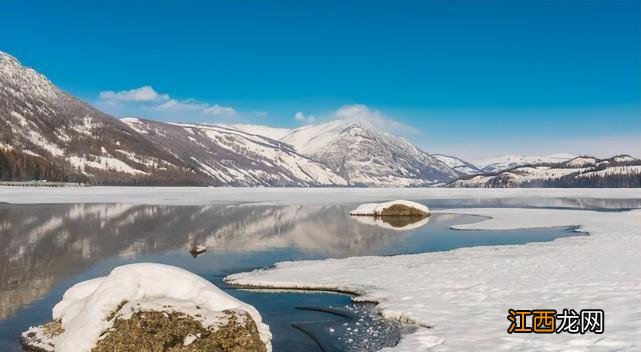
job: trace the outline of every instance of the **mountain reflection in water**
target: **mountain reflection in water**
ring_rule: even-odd
[[[462,247],[544,241],[576,234],[558,229],[540,229],[509,231],[453,231],[451,225],[476,221],[477,217],[442,214],[436,214],[412,224],[379,222],[375,219],[354,218],[347,215],[354,205],[317,205],[263,206],[235,205],[185,206],[113,204],[58,204],[18,205],[0,204],[0,322],[9,318],[19,309],[50,293],[52,287],[62,291],[82,278],[95,276],[96,262],[109,263],[98,270],[103,276],[113,266],[142,260],[162,262],[180,266],[205,276],[220,286],[225,274],[271,265],[278,261],[372,255],[388,255],[447,250]],[[187,252],[192,243],[207,245],[207,252],[194,260]]]
[[[99,260],[113,256],[127,259],[148,253],[188,247],[193,242],[204,244],[211,250],[255,251],[276,248],[294,247],[317,254],[321,257],[340,257],[371,254],[395,239],[390,236],[388,229],[374,227],[351,220],[340,206],[177,206],[110,204],[6,205],[0,205],[0,306],[0,319],[5,319],[18,308],[46,294],[49,289],[63,278],[83,270]]]

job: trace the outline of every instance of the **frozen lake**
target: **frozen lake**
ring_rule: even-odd
[[[434,214],[426,223],[414,224],[400,222],[380,225],[365,223],[346,214],[357,204],[245,205],[241,204],[187,205],[98,204],[4,204],[0,205],[0,265],[2,269],[0,280],[0,345],[7,351],[20,351],[19,333],[32,325],[50,320],[51,309],[67,288],[80,281],[107,274],[114,266],[136,262],[157,262],[179,266],[204,277],[227,290],[231,294],[257,308],[272,331],[274,351],[321,351],[319,344],[327,351],[371,351],[395,344],[406,326],[383,320],[368,305],[351,303],[350,296],[322,293],[248,291],[231,288],[221,281],[228,274],[270,266],[279,261],[432,252],[467,247],[548,241],[561,237],[582,235],[565,228],[489,231],[453,231],[450,226],[477,221],[476,217],[464,215]],[[506,206],[505,200],[477,200],[455,203],[445,199],[428,201],[431,208],[475,205]],[[209,250],[195,259],[186,251],[191,243],[205,244]],[[577,200],[563,203],[574,208]],[[337,308],[325,313],[325,308]]]

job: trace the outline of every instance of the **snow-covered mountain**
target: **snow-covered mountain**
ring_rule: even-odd
[[[551,163],[547,162],[516,167],[498,172],[465,177],[450,183],[448,187],[470,187],[493,188],[524,187],[641,187],[641,161],[628,155],[621,155],[606,159],[600,159],[586,156],[576,157],[563,162]]]
[[[466,175],[470,175],[477,174],[482,171],[474,165],[459,158],[447,155],[441,154],[433,154],[433,156],[453,169],[461,174]]]
[[[240,131],[240,127],[251,128],[245,125],[234,128],[216,126],[180,125],[134,119],[119,120],[101,112],[60,90],[45,77],[32,69],[24,67],[12,56],[0,52],[0,143],[2,179],[42,179],[111,184],[145,184],[261,186],[318,186],[345,185],[346,181],[321,164],[298,154],[288,145],[270,138]],[[267,129],[260,129],[261,134],[268,133]]]
[[[342,186],[348,184],[345,180],[320,163],[311,160],[299,154],[289,145],[267,137],[242,131],[238,129],[222,125],[172,124],[134,118],[122,118],[123,122],[144,136],[160,149],[171,153],[184,162],[193,165],[193,169],[208,176],[210,180],[209,184],[218,185],[247,186],[322,186],[333,185]]]
[[[45,179],[55,181],[77,181],[95,184],[254,186],[364,186],[387,187],[426,186],[446,184],[459,187],[488,187],[548,185],[567,186],[590,184],[603,185],[634,185],[640,165],[638,160],[625,155],[606,160],[566,155],[553,155],[542,157],[506,157],[483,160],[473,165],[458,158],[442,154],[429,154],[403,139],[377,129],[363,119],[339,119],[293,129],[276,128],[257,125],[227,125],[173,124],[137,118],[116,119],[96,109],[61,90],[41,74],[20,64],[13,56],[0,52],[0,180],[22,180]]]
[[[353,185],[398,187],[432,185],[451,181],[460,175],[457,171],[402,139],[376,130],[364,122],[341,120],[289,130],[255,125],[214,125],[172,124],[134,118],[116,119],[63,92],[45,77],[32,69],[23,66],[9,54],[0,53],[0,154],[1,179],[22,180],[41,179],[109,184],[171,184],[255,186],[328,186]]]
[[[403,139],[377,130],[365,121],[343,119],[339,119],[320,124],[303,126],[292,130],[280,140],[291,145],[300,153],[322,163],[344,178],[352,185],[377,186],[427,186],[451,181],[460,175],[457,171],[431,155],[414,146]]]
[[[566,161],[576,157],[576,155],[566,154],[551,154],[553,155],[539,156],[528,156],[508,155],[478,160],[472,162],[482,173],[491,173],[509,169],[519,166],[543,163],[556,163]]]
[[[143,137],[121,122],[62,91],[42,75],[32,69],[22,66],[18,60],[7,54],[0,52],[0,151],[3,155],[2,179],[26,179],[43,178],[53,180],[75,180],[99,183],[136,183],[148,180],[157,183],[170,183],[180,175],[184,183],[198,183],[198,176],[182,172],[188,167],[169,152],[157,149]]]

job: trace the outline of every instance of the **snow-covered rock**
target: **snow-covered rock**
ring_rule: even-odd
[[[90,351],[104,340],[109,340],[110,334],[123,334],[119,327],[135,316],[135,319],[144,319],[144,313],[156,314],[161,313],[158,318],[169,317],[176,313],[178,319],[189,319],[213,333],[228,326],[230,321],[255,327],[254,331],[266,351],[271,350],[271,336],[268,326],[262,322],[261,316],[255,308],[232,297],[205,279],[179,268],[161,264],[141,263],[117,267],[108,276],[96,278],[76,284],[65,292],[62,300],[52,310],[53,321],[60,324],[56,334],[48,333],[46,326],[34,327],[23,333],[23,342],[38,347],[49,346],[44,350],[62,352],[79,352]],[[196,344],[198,340],[188,336],[192,331],[183,331],[184,339]],[[246,340],[252,332],[247,331]]]
[[[429,208],[422,204],[416,202],[403,200],[396,200],[380,203],[367,203],[359,206],[350,212],[350,215],[359,216],[419,216],[424,217],[429,215]]]

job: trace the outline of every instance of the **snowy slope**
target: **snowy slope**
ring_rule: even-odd
[[[64,92],[54,85],[45,77],[32,69],[22,66],[18,60],[7,54],[0,52],[0,128],[2,132],[0,139],[2,150],[15,152],[18,158],[32,163],[45,161],[54,162],[63,167],[68,174],[78,174],[94,182],[127,183],[153,178],[157,181],[166,180],[174,176],[184,165],[169,153],[159,150],[123,123],[95,109]]]
[[[313,186],[346,185],[346,181],[323,165],[298,154],[287,144],[262,136],[241,131],[235,128],[215,125],[181,124],[170,124],[135,118],[125,118],[121,120],[154,143],[158,147],[172,153],[195,170],[208,176],[212,185],[252,186]]]
[[[561,163],[540,163],[517,167],[503,171],[466,177],[452,182],[447,186],[454,187],[472,187],[493,188],[516,187],[641,187],[641,160],[633,158],[627,155],[621,155],[606,159],[599,159],[592,157],[577,157]]]
[[[459,158],[447,155],[441,154],[433,154],[433,156],[450,167],[462,174],[468,175],[480,173],[480,170],[474,165]]]
[[[485,173],[495,172],[512,168],[519,166],[525,165],[545,163],[553,163],[566,161],[575,157],[575,155],[567,154],[551,154],[553,155],[539,156],[525,156],[509,155],[473,161],[472,163],[480,170]]]
[[[267,137],[275,140],[279,140],[289,133],[291,130],[287,128],[279,128],[262,125],[246,124],[235,124],[226,127],[234,128],[247,133]]]
[[[344,178],[352,185],[383,186],[419,186],[432,185],[453,180],[459,173],[433,156],[417,148],[403,139],[377,130],[366,122],[346,119],[339,119],[320,124],[304,126],[291,131],[280,140],[292,145],[298,152],[322,163]]]
[[[17,163],[33,162],[33,158],[54,163],[66,173],[89,183],[122,184],[161,184],[239,186],[309,186],[346,185],[346,181],[323,165],[297,153],[289,145],[275,140],[289,131],[250,125],[238,125],[233,127],[198,125],[180,125],[127,118],[119,120],[101,112],[60,90],[45,77],[32,69],[22,66],[18,60],[7,54],[0,53],[0,126],[3,132],[0,136],[0,150],[17,153]]]
[[[103,184],[157,184],[243,186],[312,186],[345,185],[390,186],[395,187],[432,185],[449,181],[459,176],[458,172],[402,139],[380,132],[361,122],[338,120],[323,124],[291,130],[254,125],[180,125],[128,118],[118,120],[63,92],[42,75],[24,66],[8,54],[0,53],[0,126],[3,132],[0,136],[0,151],[13,153],[11,161],[34,164],[33,158],[39,159],[40,167],[54,170],[41,173],[40,178],[68,180],[67,174],[84,182]],[[26,172],[8,179],[31,178],[32,173]],[[55,168],[45,163],[54,163]]]

